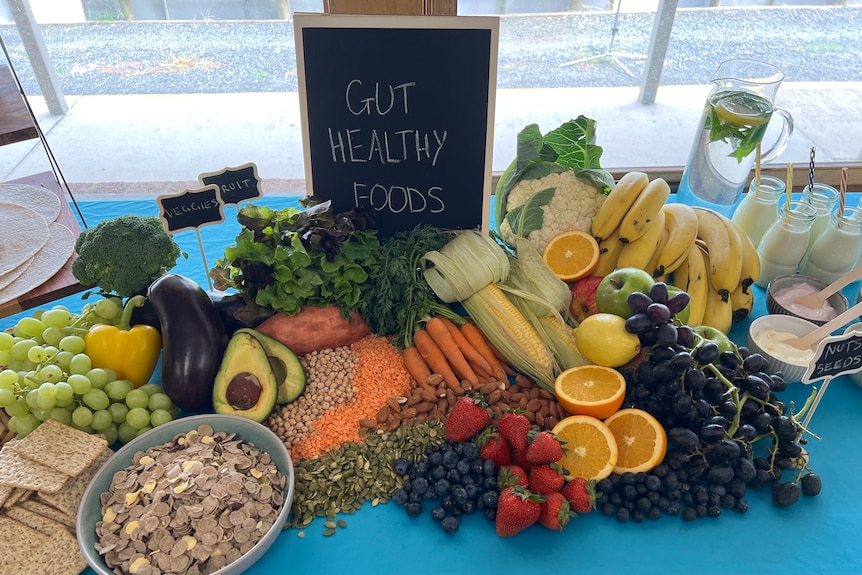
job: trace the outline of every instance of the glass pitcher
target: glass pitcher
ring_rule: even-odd
[[[782,129],[775,143],[762,156],[761,161],[766,162],[778,156],[786,147],[793,132],[793,120],[789,112],[774,105],[774,97],[785,76],[781,70],[769,64],[753,60],[730,60],[721,64],[712,78],[714,86],[707,99],[678,191],[678,201],[691,205],[705,206],[730,218],[741,197],[755,160],[757,144],[761,142],[773,115],[778,115],[782,121]]]

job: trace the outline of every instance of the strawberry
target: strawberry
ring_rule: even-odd
[[[500,420],[499,425],[500,432],[507,438],[515,450],[523,450],[527,442],[527,436],[531,426],[531,423],[523,413],[519,411],[510,411],[503,414]]]
[[[537,434],[531,443],[527,446],[525,456],[527,461],[534,464],[539,463],[550,463],[558,461],[564,456],[563,446],[559,439],[551,432],[547,431],[542,431]]]
[[[512,536],[525,529],[537,522],[541,513],[541,503],[547,499],[543,496],[534,494],[522,486],[506,487],[499,495],[496,518],[496,534],[501,537]]]
[[[514,464],[522,468],[526,471],[529,471],[533,464],[533,463],[527,460],[526,456],[527,448],[519,450],[514,450],[512,459]]]
[[[564,485],[561,492],[569,503],[571,508],[579,513],[587,513],[596,508],[596,499],[599,494],[595,491],[596,483],[594,480],[587,480],[583,478],[575,478]]]
[[[538,464],[532,467],[529,473],[529,489],[534,493],[542,495],[547,495],[551,493],[560,491],[565,481],[564,474],[560,472],[560,467],[555,464]]]
[[[487,405],[482,397],[477,395],[476,397],[462,396],[450,410],[445,427],[446,438],[457,442],[470,440],[490,423],[490,416],[487,409]]]
[[[498,473],[498,486],[501,490],[505,488],[520,485],[526,487],[529,485],[529,477],[527,472],[519,466],[515,465],[506,465],[501,467]]]
[[[488,427],[479,434],[476,442],[480,449],[480,457],[484,460],[489,459],[493,460],[498,467],[506,466],[511,464],[511,446],[508,440],[500,432],[495,430],[491,427]]]
[[[555,492],[547,495],[547,500],[540,505],[540,515],[538,520],[541,525],[553,530],[563,530],[572,518],[577,516],[575,512],[571,510],[569,503],[563,495],[559,492]]]

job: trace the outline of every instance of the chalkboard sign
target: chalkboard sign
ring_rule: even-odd
[[[202,186],[213,185],[217,186],[219,196],[225,205],[238,204],[244,201],[259,198],[263,195],[255,163],[248,163],[237,167],[227,167],[220,171],[201,174],[198,179]]]
[[[219,223],[225,221],[224,210],[224,205],[218,194],[218,187],[214,185],[209,185],[199,189],[186,190],[177,194],[157,196],[157,201],[160,208],[160,217],[167,232],[171,234],[184,230],[195,229],[211,224]]]
[[[424,223],[451,229],[489,229],[492,147],[499,19],[495,17],[366,16],[321,14],[296,14],[295,21],[300,99],[308,195],[331,202],[337,212],[368,204],[375,209],[378,230],[385,236]]]
[[[821,340],[816,351],[814,360],[809,366],[802,380],[805,384],[825,378],[833,378],[841,375],[854,373],[862,370],[862,333],[851,332],[846,334],[828,337]]]

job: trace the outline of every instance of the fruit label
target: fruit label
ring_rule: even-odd
[[[847,334],[827,337],[819,342],[814,359],[809,365],[802,379],[803,383],[809,383],[826,378],[830,379],[842,375],[848,375],[862,370],[862,333],[851,332]]]
[[[202,186],[217,185],[218,193],[224,205],[237,205],[242,202],[262,197],[261,183],[259,178],[256,164],[248,163],[241,166],[233,167],[227,167],[220,171],[200,174],[198,180]]]

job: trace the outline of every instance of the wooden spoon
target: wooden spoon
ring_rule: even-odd
[[[786,340],[784,343],[798,349],[806,349],[811,347],[822,339],[826,337],[834,331],[859,315],[862,310],[862,302],[859,302],[834,318],[828,322],[802,337]]]
[[[795,303],[799,304],[812,309],[818,309],[823,306],[825,300],[862,276],[862,264],[849,271],[819,292],[814,294],[805,294],[796,298]]]

